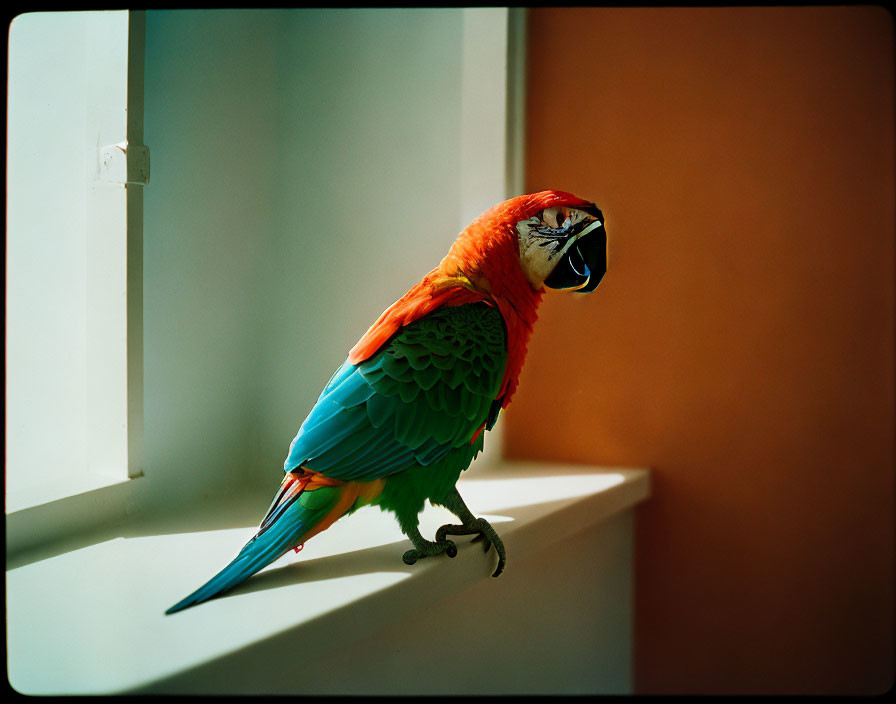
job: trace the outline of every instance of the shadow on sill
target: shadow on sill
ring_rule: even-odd
[[[10,570],[118,538],[135,538],[148,536],[241,528],[257,525],[269,506],[270,496],[266,499],[260,491],[245,492],[244,487],[239,487],[235,497],[217,497],[205,498],[195,503],[182,503],[176,506],[167,506],[155,513],[142,512],[127,519],[121,519],[70,534],[53,541],[18,551],[11,550],[7,544],[6,570]]]

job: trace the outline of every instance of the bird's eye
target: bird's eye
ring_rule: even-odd
[[[564,218],[562,211],[559,208],[555,209],[553,208],[546,211],[542,219],[547,226],[553,229],[560,229],[562,225]]]

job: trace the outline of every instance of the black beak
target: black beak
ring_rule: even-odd
[[[573,290],[580,293],[590,293],[596,289],[606,272],[607,264],[607,239],[604,226],[602,224],[577,239],[567,250],[552,272],[544,281],[544,285],[550,288],[561,290]]]

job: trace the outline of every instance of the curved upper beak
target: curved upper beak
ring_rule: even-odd
[[[595,208],[592,220],[586,223],[585,227],[571,239],[565,248],[562,256],[552,272],[544,281],[544,285],[554,289],[589,293],[595,290],[606,272],[607,264],[607,239],[602,214]]]

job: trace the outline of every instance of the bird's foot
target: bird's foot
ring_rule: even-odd
[[[482,541],[483,548],[486,552],[493,544],[498,555],[498,565],[492,576],[496,577],[500,575],[506,563],[506,553],[503,542],[489,522],[482,518],[477,518],[466,525],[457,525],[447,524],[440,527],[437,531],[435,536],[437,541],[444,540],[446,535],[466,535],[477,534],[472,542]]]
[[[405,552],[402,558],[405,564],[411,565],[421,558],[438,555],[444,552],[448,557],[452,558],[457,555],[457,549],[454,541],[438,538],[435,542],[423,540],[415,542],[415,548]]]

